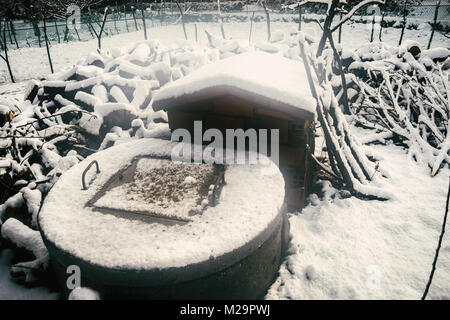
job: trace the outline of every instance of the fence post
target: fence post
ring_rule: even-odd
[[[13,45],[14,44],[13,39],[11,35],[11,30],[10,28],[11,20],[8,24],[7,22],[7,27],[8,35],[11,45]]]
[[[129,29],[128,23],[127,20],[127,16],[126,7],[124,4],[124,15],[126,27],[128,33],[130,32]]]
[[[10,20],[10,30],[13,36],[17,49],[19,49],[19,47],[17,39],[14,25],[12,20]]]
[[[144,37],[146,41],[148,39],[147,36],[146,22],[145,13],[143,2],[141,2],[141,10],[143,25],[144,33]]]
[[[6,63],[7,65],[8,70],[12,83],[15,83],[15,80],[12,71],[8,55],[8,51],[6,37],[6,29],[7,21],[5,18],[4,22],[3,31],[2,37],[3,36],[4,55],[5,56],[1,56]],[[0,30],[1,28],[1,19],[0,21]]]
[[[373,42],[374,38],[374,34],[375,22],[375,14],[376,16],[375,11],[373,17],[372,22],[372,26],[371,35],[370,42]]]
[[[380,24],[380,28],[379,39],[380,43],[382,40],[382,34],[384,19],[386,13],[384,12],[383,11],[382,18]]]
[[[195,41],[198,42],[198,35],[197,24],[194,24],[195,30]]]
[[[131,8],[134,21],[135,25],[136,32],[137,30],[138,32],[138,27],[135,14],[135,8],[133,5]]]
[[[438,0],[435,11],[434,20],[433,24],[432,25],[432,31],[428,44],[427,49],[430,49],[433,37],[435,32],[437,20],[439,7],[440,7],[440,0]]]
[[[299,3],[298,7],[299,21],[299,23],[298,30],[301,31],[302,17],[302,7]]]
[[[255,13],[255,12],[254,10],[251,18],[251,22],[249,36],[249,45],[251,42],[252,31],[253,25],[253,21]]]
[[[41,34],[40,29],[38,23],[38,21],[37,23],[35,19],[32,23],[34,31],[35,36],[37,36],[39,45],[40,48],[41,46],[41,37],[40,39]]]
[[[43,19],[44,37],[49,63],[52,75],[54,72],[51,55],[50,52],[48,36],[47,35],[46,20],[45,16],[42,17]]]
[[[58,43],[62,43],[60,41],[60,36],[57,24],[57,20],[55,18],[54,23],[55,27],[58,40]]]
[[[404,1],[403,14],[403,23],[402,27],[401,34],[398,45],[400,46],[401,45],[404,34],[404,31],[406,27],[406,0]]]
[[[267,29],[267,41],[270,41],[271,37],[270,19],[269,11],[268,10],[266,6],[266,0],[265,0],[262,2],[264,10],[266,15]]]

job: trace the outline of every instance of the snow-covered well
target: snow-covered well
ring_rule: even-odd
[[[153,220],[134,219],[133,207],[139,211],[158,209],[163,210],[164,206],[156,202],[140,208],[136,202],[123,198],[123,209],[119,199],[114,200],[114,194],[109,197],[108,192],[114,192],[114,188],[105,193],[105,203],[88,204],[118,172],[129,167],[135,159],[142,158],[136,165],[135,178],[140,179],[146,183],[150,173],[158,167],[172,170],[168,159],[176,143],[157,139],[141,139],[113,147],[90,156],[62,176],[52,189],[46,198],[39,215],[39,224],[45,242],[53,258],[63,265],[78,264],[87,277],[94,275],[106,283],[113,282],[141,287],[158,285],[200,278],[234,264],[247,256],[262,245],[273,232],[279,232],[283,218],[284,181],[278,169],[271,175],[263,174],[262,165],[228,165],[224,173],[224,183],[217,205],[204,207],[200,214],[183,216],[182,223],[168,224]],[[92,168],[86,174],[87,191],[82,189],[81,178],[84,170],[94,160],[98,161],[100,173]],[[191,175],[182,179],[180,189],[194,185],[199,178],[194,167]],[[168,214],[159,218],[170,218],[179,223],[183,208],[172,214]],[[281,247],[278,239],[278,253],[265,262],[270,265],[279,258]],[[118,206],[114,212],[99,210],[100,205]],[[201,266],[191,270],[189,266]],[[155,175],[156,181],[162,176]],[[114,278],[113,274],[122,276]]]

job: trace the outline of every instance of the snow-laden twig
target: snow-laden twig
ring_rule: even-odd
[[[364,0],[359,3],[352,8],[348,13],[343,16],[341,20],[334,25],[331,29],[331,33],[335,31],[342,25],[347,21],[359,10],[363,7],[368,5],[371,4],[378,4],[383,5],[385,4],[385,0]]]
[[[408,51],[399,57],[393,55],[379,61],[356,61],[349,66],[350,71],[365,70],[370,77],[351,75],[352,84],[357,87],[359,105],[353,108],[357,121],[364,126],[371,126],[380,130],[391,132],[408,146],[411,157],[418,161],[423,162],[430,167],[432,176],[436,175],[442,166],[450,163],[450,131],[449,122],[450,114],[448,69],[443,70],[444,63],[428,61],[427,68]]]

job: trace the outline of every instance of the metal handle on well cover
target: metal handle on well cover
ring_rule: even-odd
[[[98,160],[93,160],[86,168],[83,172],[82,177],[82,182],[83,190],[87,190],[88,188],[86,186],[85,180],[85,176],[87,172],[92,166],[94,164],[96,164],[96,172],[97,174],[100,173],[99,165],[97,161]]]

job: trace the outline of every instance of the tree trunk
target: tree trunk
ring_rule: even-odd
[[[318,48],[316,56],[317,57],[321,56],[326,43],[327,38],[331,35],[331,31],[330,28],[335,15],[335,10],[338,4],[339,4],[339,0],[332,0],[332,2],[330,8],[328,9],[328,13],[325,20],[323,27],[323,33],[321,38],[319,42]]]
[[[331,34],[330,33],[329,40],[330,44],[333,50],[334,56],[340,70],[341,81],[342,83],[343,96],[344,113],[347,114],[351,114],[349,106],[348,97],[348,93],[345,75],[343,68],[341,59],[339,54],[337,51]]]

